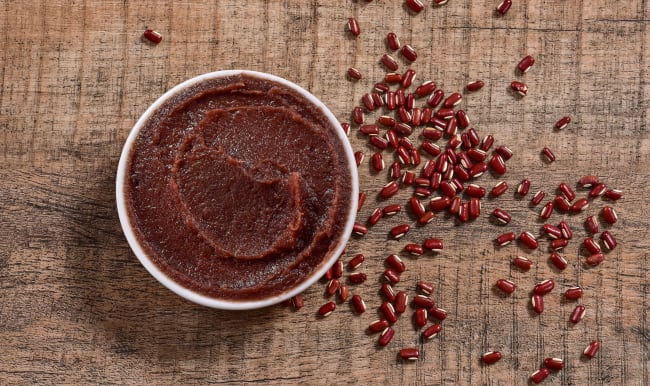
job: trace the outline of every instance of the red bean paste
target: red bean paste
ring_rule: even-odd
[[[206,296],[230,300],[253,300],[279,294],[303,281],[324,263],[342,236],[351,201],[351,171],[347,163],[345,150],[336,133],[340,128],[331,124],[322,110],[298,93],[277,82],[242,74],[202,82],[173,96],[154,112],[142,128],[131,151],[126,192],[127,207],[138,240],[155,265],[177,283]]]

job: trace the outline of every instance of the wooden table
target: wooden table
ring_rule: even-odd
[[[3,166],[0,172],[0,348],[0,384],[257,384],[420,384],[523,385],[547,356],[564,357],[567,367],[546,380],[545,385],[645,385],[650,383],[648,195],[650,83],[650,8],[646,1],[517,1],[504,18],[493,13],[498,0],[452,1],[437,8],[428,0],[422,14],[410,14],[401,1],[290,0],[155,1],[4,1],[0,6],[0,146]],[[123,238],[114,203],[114,175],[122,145],[137,117],[162,93],[183,80],[208,71],[236,68],[266,71],[288,78],[320,97],[341,120],[350,120],[350,111],[386,72],[377,61],[387,51],[384,38],[390,30],[418,51],[416,84],[431,78],[446,92],[461,91],[468,81],[481,78],[487,85],[476,93],[464,93],[462,105],[480,136],[491,134],[515,153],[504,176],[484,175],[476,181],[488,189],[501,179],[512,187],[502,198],[484,199],[481,217],[461,226],[441,213],[427,227],[416,227],[399,242],[386,236],[391,226],[415,220],[405,211],[374,226],[367,236],[350,240],[344,260],[364,252],[367,283],[350,288],[364,297],[369,311],[358,316],[344,303],[328,318],[317,317],[317,308],[326,301],[323,282],[305,292],[306,307],[296,311],[280,306],[248,312],[223,312],[188,303],[161,286],[140,265]],[[556,214],[548,221],[555,224],[564,218],[574,230],[574,238],[563,252],[570,264],[562,273],[548,265],[548,239],[540,237],[540,248],[530,252],[515,244],[497,249],[492,240],[503,231],[539,233],[538,209],[513,193],[521,178],[530,178],[533,192],[544,188],[551,197],[562,180],[574,186],[584,174],[596,174],[611,187],[623,189],[624,197],[617,203],[598,198],[581,215]],[[432,281],[436,288],[433,298],[450,313],[439,336],[425,343],[411,321],[411,308],[397,321],[395,339],[384,349],[377,346],[377,336],[365,332],[383,298],[378,293],[385,256],[400,252],[408,268],[395,287],[414,295],[417,279]],[[619,244],[599,267],[587,268],[580,250],[586,215],[597,215],[605,203],[615,207],[621,220],[610,228]],[[405,188],[394,199],[379,202],[375,197],[387,176],[370,172],[367,160],[360,169],[361,187],[369,197],[358,218],[363,223],[372,209],[393,201],[405,204],[412,191]],[[562,300],[562,291],[573,284],[584,287],[585,319],[575,326],[567,321],[575,303]],[[535,283],[549,277],[556,281],[556,289],[545,297],[546,311],[538,316],[529,307],[529,293]],[[446,243],[443,253],[406,257],[403,246],[428,237],[439,237]],[[492,225],[488,214],[498,206],[510,211],[515,219],[507,226]],[[506,297],[493,288],[498,278],[511,278],[519,288]],[[529,53],[537,59],[533,69],[523,76],[514,70],[518,60]],[[535,265],[528,273],[513,268],[510,261],[517,254],[530,257]],[[353,125],[350,143],[369,157],[373,151]],[[581,356],[582,349],[594,338],[603,343],[600,352],[590,361]],[[401,347],[419,347],[421,359],[406,363],[397,357]],[[526,81],[531,91],[523,99],[507,90],[512,80]],[[159,46],[146,43],[140,35],[149,26],[165,36]],[[504,359],[490,367],[480,364],[482,352],[500,350]],[[345,31],[346,20],[357,16],[363,33],[355,38]],[[350,65],[362,70],[364,79],[353,83],[344,76]],[[554,151],[558,160],[548,165],[539,155],[545,145]],[[552,127],[565,114],[573,120],[562,132]],[[408,65],[397,55],[402,72]]]

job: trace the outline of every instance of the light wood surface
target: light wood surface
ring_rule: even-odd
[[[645,385],[650,383],[648,304],[650,289],[648,238],[649,92],[650,11],[647,1],[517,1],[505,18],[494,15],[495,0],[454,1],[437,8],[428,0],[422,14],[410,14],[401,1],[288,0],[140,1],[10,1],[0,3],[0,208],[0,384],[295,384],[524,385],[546,356],[563,357],[567,368],[545,380],[551,385]],[[481,218],[460,226],[443,214],[398,242],[387,238],[389,227],[414,220],[406,212],[380,222],[367,236],[350,240],[344,262],[358,252],[366,255],[367,282],[351,289],[365,298],[369,311],[357,316],[345,303],[326,319],[317,317],[317,308],[326,301],[323,282],[305,292],[306,306],[297,312],[281,306],[247,312],[224,312],[190,304],[164,288],[147,273],[131,252],[121,232],[114,203],[115,170],[123,142],[140,114],[163,92],[189,77],[219,69],[242,68],[276,73],[304,87],[323,100],[342,121],[385,71],[377,61],[386,50],[384,38],[390,30],[418,50],[416,84],[430,78],[446,91],[460,91],[469,80],[484,79],[486,87],[465,97],[462,104],[480,135],[490,134],[515,151],[504,178],[512,188],[499,200],[485,199]],[[612,204],[621,218],[611,229],[620,244],[599,267],[586,269],[579,254],[585,216],[598,213],[606,201],[597,198],[583,215],[553,215],[551,223],[566,217],[576,236],[564,253],[571,265],[562,273],[548,266],[547,240],[532,253],[514,245],[495,249],[492,239],[505,230],[539,232],[538,212],[512,193],[524,176],[532,181],[532,190],[552,192],[562,180],[573,184],[584,174],[598,174],[608,185],[624,190],[624,199]],[[435,284],[434,299],[450,313],[438,337],[423,344],[413,325],[410,308],[397,322],[395,339],[383,349],[365,329],[377,316],[383,259],[391,253],[401,253],[408,268],[397,287],[415,295],[414,283],[421,277]],[[358,218],[363,222],[373,208],[384,205],[375,198],[387,175],[370,173],[367,160],[373,151],[353,127],[352,146],[367,153],[360,172],[361,188],[370,196]],[[567,321],[574,304],[560,299],[563,289],[580,284],[585,290],[586,317],[575,327]],[[546,277],[556,279],[556,289],[546,297],[546,311],[538,317],[529,308],[529,290]],[[443,253],[412,258],[402,252],[403,245],[435,236],[445,240]],[[514,216],[513,223],[501,228],[489,222],[489,212],[499,205]],[[527,274],[512,268],[509,260],[518,253],[530,257],[536,264]],[[501,277],[513,279],[519,287],[511,296],[501,296],[493,285]],[[526,54],[534,55],[538,63],[524,77],[514,71],[516,63]],[[524,80],[531,90],[525,99],[514,97],[507,89],[512,80]],[[399,348],[418,346],[422,355],[419,361],[404,363],[398,357]],[[582,349],[593,339],[602,341],[602,349],[592,361],[581,358]],[[480,364],[480,354],[492,350],[503,351],[504,359],[489,367]],[[146,27],[160,31],[165,38],[157,47],[141,40]],[[362,34],[353,39],[344,26],[350,15],[359,18]],[[542,146],[552,148],[559,159],[548,166],[539,156]],[[365,77],[355,84],[344,77],[350,65],[360,69]],[[566,114],[574,120],[564,131],[553,131],[554,122]],[[499,180],[487,174],[477,181],[489,189]],[[406,204],[409,190],[388,201]]]

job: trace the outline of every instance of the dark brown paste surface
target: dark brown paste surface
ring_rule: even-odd
[[[251,300],[280,293],[302,281],[323,263],[323,259],[334,249],[342,234],[350,210],[351,176],[344,150],[335,131],[340,129],[330,123],[322,111],[301,95],[278,83],[245,74],[202,82],[170,98],[151,116],[137,137],[131,156],[126,193],[129,213],[138,239],[155,264],[167,275],[180,284],[207,296],[235,300]]]

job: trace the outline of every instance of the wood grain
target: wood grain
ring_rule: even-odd
[[[165,1],[8,1],[0,3],[0,193],[0,342],[0,384],[337,384],[522,385],[547,355],[566,358],[566,370],[550,376],[545,385],[645,385],[650,383],[649,276],[648,166],[650,161],[649,8],[647,1],[518,1],[506,17],[494,16],[495,1],[450,2],[413,16],[400,1],[215,0],[211,2]],[[513,187],[525,176],[533,180],[533,188],[553,192],[559,181],[575,182],[583,174],[597,174],[611,186],[623,189],[626,197],[614,205],[621,219],[612,229],[620,244],[599,268],[585,269],[578,250],[584,215],[597,214],[604,201],[596,199],[583,216],[566,216],[577,238],[565,252],[571,266],[561,274],[550,269],[545,248],[530,253],[514,245],[496,249],[491,240],[502,231],[538,230],[537,212],[510,191],[500,200],[485,199],[482,218],[461,226],[441,215],[429,226],[415,229],[399,242],[387,239],[388,228],[402,221],[414,221],[406,212],[378,224],[366,237],[350,240],[345,258],[364,252],[369,281],[353,290],[365,298],[370,311],[358,317],[346,304],[325,320],[315,315],[324,298],[322,283],[305,292],[307,306],[296,312],[281,307],[245,312],[224,312],[189,304],[162,287],[137,263],[122,234],[114,205],[114,176],[121,148],[131,126],[150,103],[172,86],[192,76],[219,69],[242,68],[270,72],[292,80],[320,97],[341,120],[348,120],[351,109],[384,73],[377,60],[386,50],[384,36],[391,30],[418,49],[417,80],[434,79],[445,91],[461,90],[469,80],[484,79],[485,89],[465,96],[463,105],[480,135],[489,134],[515,151],[504,179]],[[376,293],[385,256],[434,235],[445,240],[444,253],[405,259],[408,269],[398,287],[411,292],[418,277],[433,281],[436,299],[450,314],[439,337],[422,345],[407,313],[399,320],[394,341],[382,350],[365,330],[382,298]],[[536,282],[553,276],[559,287],[546,298],[547,311],[536,317],[528,307],[528,291]],[[561,301],[561,290],[576,283],[586,288],[582,303],[589,309],[583,322],[572,327],[567,321],[574,304]],[[371,197],[358,217],[363,221],[374,207],[385,204],[374,199],[386,176],[371,173],[366,162],[360,170],[361,186]],[[508,227],[493,226],[486,215],[498,205],[510,211],[515,219]],[[492,288],[499,277],[512,277],[520,289],[506,298]],[[512,269],[509,260],[518,253],[533,258],[535,267],[526,274]],[[420,346],[422,360],[402,364],[396,353],[403,346]],[[510,81],[521,78],[530,86],[529,96],[520,100],[507,91]],[[530,53],[538,62],[523,78],[513,71],[518,60]],[[599,355],[588,362],[579,355],[592,338],[603,342]],[[489,367],[480,365],[480,354],[490,350],[502,350],[505,359]],[[164,41],[156,47],[140,40],[147,26],[162,32]],[[354,39],[345,32],[345,21],[354,14],[361,21],[362,35]],[[553,149],[559,160],[546,166],[538,155],[544,145]],[[353,84],[343,77],[349,66],[360,68],[365,78]],[[354,130],[349,141],[368,156],[373,152]],[[553,131],[553,123],[563,115],[570,115],[574,121],[562,132]],[[478,180],[488,188],[498,179],[487,175]],[[406,189],[390,202],[406,202]]]

